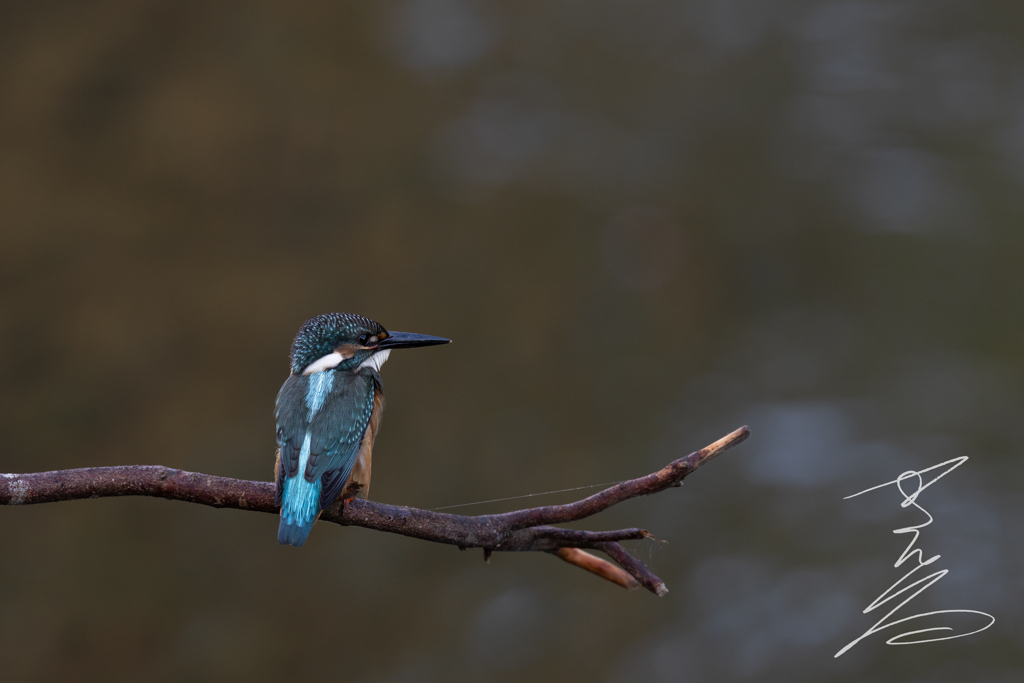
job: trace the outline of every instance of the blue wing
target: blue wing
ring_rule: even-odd
[[[278,475],[279,482],[288,477],[294,477],[297,473],[300,449],[309,426],[309,410],[305,404],[309,388],[309,377],[302,375],[291,375],[284,383],[277,397],[275,414],[277,422],[277,440],[280,451],[280,469]],[[275,502],[280,505],[281,490],[278,486]]]
[[[310,453],[305,475],[306,479],[310,481],[320,478],[322,485],[320,504],[321,511],[333,504],[350,476],[358,456],[359,446],[371,418],[374,404],[375,381],[372,372],[349,373],[336,371],[331,392],[312,420]]]

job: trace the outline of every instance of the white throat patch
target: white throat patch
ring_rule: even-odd
[[[371,367],[379,373],[381,368],[388,358],[390,353],[390,349],[377,351],[360,364],[359,368]]]
[[[333,352],[320,358],[308,366],[303,372],[304,375],[308,375],[323,372],[335,368],[344,360],[341,354],[337,352]]]

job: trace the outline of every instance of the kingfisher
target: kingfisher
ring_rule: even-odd
[[[371,454],[384,406],[383,384],[379,373],[391,350],[450,343],[450,339],[412,333],[390,332],[373,320],[350,313],[329,313],[312,318],[303,324],[293,342],[290,355],[291,372],[278,393],[275,410],[278,451],[275,485],[275,504],[280,506],[279,543],[298,547],[304,544],[316,519],[342,495],[345,502],[358,495],[365,496],[370,482]]]

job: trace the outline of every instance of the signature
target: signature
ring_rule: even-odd
[[[987,618],[988,623],[974,631],[938,636],[937,632],[949,632],[957,630],[950,626],[936,626],[903,632],[890,638],[886,643],[890,645],[907,645],[953,639],[976,634],[992,626],[995,622],[995,618],[984,612],[965,609],[938,610],[888,621],[896,612],[947,574],[950,570],[942,569],[903,585],[914,573],[940,559],[940,554],[924,560],[922,550],[914,547],[919,537],[921,529],[931,524],[933,520],[932,516],[916,502],[922,492],[941,478],[967,461],[968,456],[961,456],[922,470],[904,472],[897,479],[865,490],[844,498],[844,500],[895,484],[904,498],[900,507],[915,507],[927,516],[927,521],[921,524],[893,530],[894,534],[912,534],[910,541],[894,566],[899,568],[916,555],[916,565],[877,598],[864,610],[865,614],[873,611],[909,592],[907,596],[864,633],[837,652],[834,657],[838,658],[862,640],[875,633],[891,627],[927,617],[950,614],[973,614]],[[922,475],[937,470],[942,470],[925,485]],[[909,492],[903,487],[909,481],[917,487]]]

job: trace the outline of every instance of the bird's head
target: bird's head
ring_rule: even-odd
[[[410,333],[389,332],[377,322],[358,315],[346,313],[329,313],[309,319],[303,324],[294,340],[291,351],[291,370],[293,374],[310,374],[334,369],[351,371],[371,366],[378,371],[393,348],[408,348],[449,343],[450,339]]]

